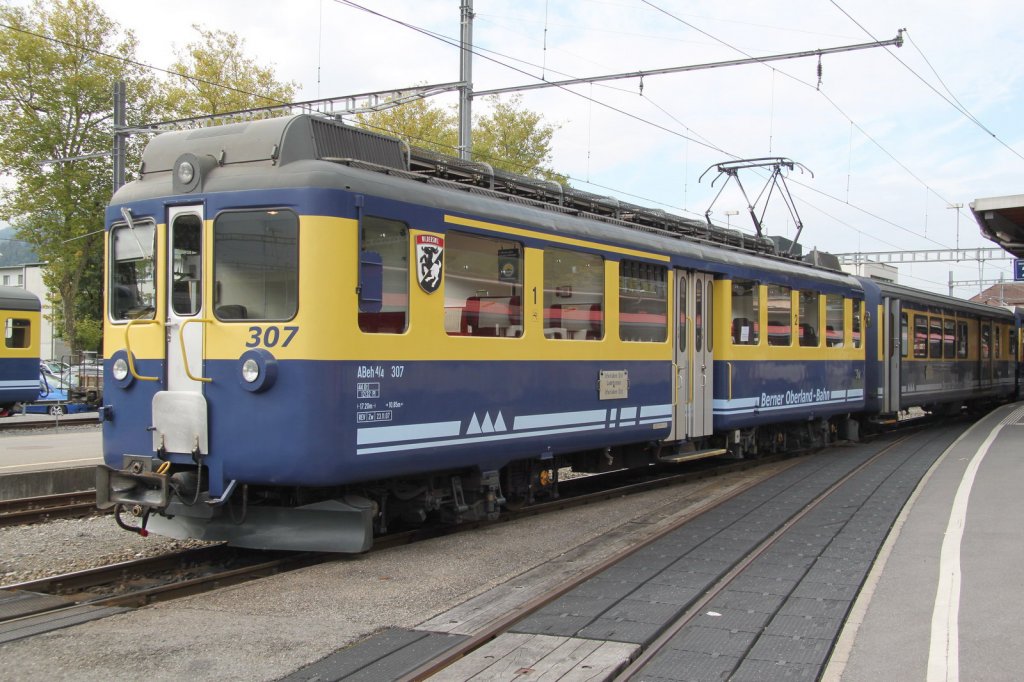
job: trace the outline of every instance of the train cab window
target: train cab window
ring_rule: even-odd
[[[252,320],[290,320],[296,315],[298,306],[298,217],[292,211],[267,209],[225,212],[217,216],[213,227],[214,297],[214,313],[221,321]]]
[[[942,323],[942,318],[932,316],[929,320],[928,354],[931,359],[942,359],[942,345],[943,341],[942,334],[943,330]]]
[[[668,306],[667,291],[667,270],[665,266],[623,259],[620,263],[619,290],[619,338],[624,341],[663,342],[667,339]],[[701,311],[695,313],[695,325],[702,326]]]
[[[202,306],[202,261],[201,257],[202,221],[196,214],[182,214],[175,218],[171,228],[171,257],[172,279],[171,308],[175,314],[181,316],[191,316],[197,314]]]
[[[946,318],[943,322],[943,336],[942,340],[943,350],[942,357],[945,359],[955,359],[956,349],[955,320]]]
[[[825,298],[825,342],[827,347],[843,347],[845,340],[845,329],[844,320],[845,310],[844,299],[841,295],[835,294],[828,294]]]
[[[556,248],[549,248],[544,253],[544,328],[546,337],[556,339],[598,340],[604,337],[604,259],[596,255]]]
[[[820,328],[819,292],[805,291],[799,291],[799,346],[816,347],[820,345],[820,338],[819,334]]]
[[[915,358],[928,358],[928,318],[924,315],[914,315],[914,341],[913,345]]]
[[[852,330],[852,339],[854,348],[860,348],[862,343],[862,321],[864,318],[864,301],[854,300],[853,303]]]
[[[4,338],[6,347],[16,349],[28,348],[30,341],[30,320],[18,318],[8,318],[5,323]]]
[[[737,279],[732,282],[731,323],[731,340],[734,345],[759,345],[759,297],[760,285],[755,281]]]
[[[382,293],[380,309],[374,312],[359,312],[358,318],[361,331],[371,333],[386,333],[399,334],[405,332],[408,322],[409,300],[409,229],[404,222],[372,216],[364,216],[361,221],[361,251],[379,254],[382,262]]]
[[[110,234],[110,274],[108,308],[111,319],[118,321],[137,319],[153,319],[156,311],[155,303],[156,299],[154,258],[155,244],[155,225],[150,221],[131,226],[123,225],[112,227]]]
[[[767,308],[768,317],[767,322],[768,344],[774,346],[791,346],[792,302],[792,291],[790,287],[779,285],[768,285]]]
[[[444,276],[445,304],[445,330],[450,336],[519,337],[523,336],[522,301],[523,250],[519,242],[454,232],[449,232],[446,240]]]
[[[966,359],[968,356],[968,324],[964,321],[957,321],[956,334],[956,357],[959,359]]]

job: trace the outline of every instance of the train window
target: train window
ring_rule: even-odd
[[[901,353],[901,357],[908,357],[909,353],[909,330],[908,313],[901,313],[900,343]]]
[[[171,308],[176,315],[189,316],[197,314],[202,306],[202,262],[201,258],[202,222],[198,215],[192,214],[183,214],[176,217],[172,225],[171,250],[172,283]]]
[[[833,294],[828,294],[825,298],[826,313],[825,320],[825,342],[827,347],[843,347],[845,339],[844,314],[844,299],[841,295]]]
[[[991,358],[991,327],[987,324],[981,325],[980,344],[981,356],[982,360]]]
[[[679,305],[678,309],[679,313],[678,332],[678,347],[681,352],[685,352],[687,348],[687,281],[686,277],[679,277],[679,286],[678,299]]]
[[[927,358],[928,352],[928,318],[924,315],[914,315],[914,358]]]
[[[1009,329],[1009,333],[1010,353],[1011,357],[1016,358],[1018,354],[1018,330],[1012,327]]]
[[[737,279],[732,282],[731,337],[733,345],[759,345],[759,284],[755,281]]]
[[[409,305],[409,229],[404,222],[372,216],[364,216],[361,221],[361,251],[377,253],[381,258],[383,278],[380,310],[375,312],[359,312],[358,318],[361,331],[371,333],[402,333],[407,329]]]
[[[667,270],[665,266],[623,259],[620,263],[619,292],[619,338],[624,341],[662,342],[667,339]],[[695,323],[700,327],[702,323],[699,308],[695,316]],[[700,294],[699,290],[694,293]]]
[[[152,222],[136,223],[131,227],[125,225],[113,227],[110,234],[110,251],[111,257],[108,310],[112,320],[153,319],[155,315],[155,271],[154,264],[155,226]]]
[[[799,291],[799,345],[815,347],[820,345],[819,336],[820,324],[819,293],[810,291]]]
[[[931,317],[929,321],[928,354],[931,359],[942,359],[942,346],[943,342],[942,333],[942,318],[936,317]]]
[[[703,336],[704,332],[703,311],[703,284],[701,279],[697,279],[695,282],[694,329],[695,333],[695,351],[699,353],[703,350]]]
[[[956,357],[960,359],[964,359],[968,357],[968,326],[966,321],[957,321],[957,335],[956,342],[957,344]]]
[[[13,318],[8,318],[5,323],[5,344],[7,348],[28,348],[30,341],[30,321],[27,319]]]
[[[956,350],[955,320],[951,319],[946,319],[943,323],[943,353],[942,355],[944,359],[954,359]]]
[[[998,326],[994,326],[994,356],[997,360],[1002,357],[1001,348],[1001,328]]]
[[[298,300],[298,218],[291,210],[265,210],[224,212],[218,215],[214,223],[213,253],[215,288],[214,312],[218,319],[227,321],[242,320],[290,320],[297,314]]]
[[[497,337],[521,337],[523,333],[522,300],[523,249],[519,242],[449,231],[446,242],[444,275],[445,283],[445,330],[450,335]]]
[[[545,334],[548,338],[588,340],[598,340],[604,337],[603,317],[604,306],[604,260],[600,256],[557,248],[548,248],[544,255],[544,322]]]
[[[706,281],[707,291],[705,304],[706,308],[705,314],[704,325],[707,331],[706,336],[706,343],[708,352],[712,352],[714,343],[714,326],[713,322],[714,308],[714,295],[713,278],[709,275]]]
[[[792,298],[790,287],[778,285],[769,285],[767,305],[768,320],[767,324],[768,340],[769,345],[778,346],[789,346],[791,342]]]
[[[862,341],[862,326],[864,303],[863,301],[855,300],[853,302],[852,331],[852,339],[854,348],[860,348]]]

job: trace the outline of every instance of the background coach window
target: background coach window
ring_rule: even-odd
[[[372,333],[402,333],[407,329],[409,298],[409,242],[408,227],[404,222],[372,216],[364,216],[361,222],[361,244],[363,252],[375,252],[381,256],[383,268],[383,298],[380,312],[359,312],[359,324],[361,331]]]
[[[622,341],[664,342],[667,338],[667,270],[665,266],[623,259],[620,263],[620,280],[619,302],[620,308],[619,333]]]
[[[214,239],[213,252],[215,285],[214,296],[214,311],[217,318],[224,321],[245,320],[290,320],[296,315],[298,304],[298,218],[292,211],[268,210],[226,212],[218,215],[214,223]]]
[[[597,340],[603,338],[604,280],[604,261],[600,256],[557,248],[548,248],[544,254],[544,322],[545,336],[549,338],[564,339]]]
[[[792,296],[790,287],[778,285],[769,285],[767,309],[768,315],[768,344],[775,346],[789,346],[791,342]]]
[[[521,337],[523,333],[522,308],[523,249],[521,243],[507,240],[449,231],[446,240],[444,259],[445,329],[449,335],[500,337]]]

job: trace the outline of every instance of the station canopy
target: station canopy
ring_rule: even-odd
[[[980,198],[971,203],[970,207],[981,229],[982,234],[1016,257],[1024,260],[1024,194],[1000,197]]]

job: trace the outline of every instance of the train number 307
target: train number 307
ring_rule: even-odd
[[[289,346],[299,329],[299,326],[286,326],[282,327],[272,326],[267,327],[251,326],[248,331],[250,335],[247,343],[245,344],[247,348],[263,347],[272,348],[279,346],[283,348]]]

